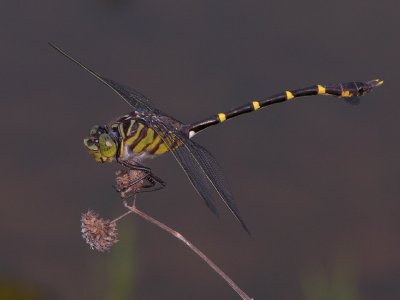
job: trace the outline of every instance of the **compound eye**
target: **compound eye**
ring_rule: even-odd
[[[108,134],[104,133],[100,135],[99,139],[99,143],[100,151],[103,156],[108,158],[111,157],[115,156],[117,151],[117,146],[113,139],[108,135]]]
[[[93,136],[94,135],[98,132],[99,128],[99,127],[100,126],[96,125],[92,127],[89,132],[89,135]]]
[[[89,149],[93,151],[97,151],[99,150],[95,142],[90,138],[85,138],[84,141],[84,145]]]

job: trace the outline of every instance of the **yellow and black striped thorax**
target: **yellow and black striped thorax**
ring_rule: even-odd
[[[127,115],[110,124],[111,131],[115,134],[119,136],[119,153],[117,154],[119,158],[124,159],[131,157],[129,156],[148,155],[159,155],[168,151],[168,148],[158,134],[151,128],[147,124],[145,120],[137,119],[129,115]]]

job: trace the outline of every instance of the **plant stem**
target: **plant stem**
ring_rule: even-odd
[[[114,223],[118,221],[128,215],[134,212],[131,210],[129,210],[129,211],[125,213],[111,221],[111,223]]]
[[[135,198],[131,207],[125,202],[124,204],[127,209],[129,209],[129,212],[124,214],[123,216],[127,215],[128,213],[133,212],[147,221],[167,232],[182,242],[194,252],[214,270],[218,275],[222,277],[235,292],[244,300],[255,300],[251,298],[226,274],[213,262],[202,252],[183,236],[183,235],[169,227],[163,223],[155,219],[141,211],[137,209],[135,203]],[[120,219],[122,216],[116,219],[116,220]]]

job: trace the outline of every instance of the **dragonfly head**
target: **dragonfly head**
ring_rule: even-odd
[[[84,144],[86,148],[90,155],[94,158],[96,162],[101,162],[101,163],[113,161],[116,155],[117,151],[117,145],[113,138],[110,136],[108,131],[106,127],[99,126],[95,125],[90,129],[88,137],[84,139]]]

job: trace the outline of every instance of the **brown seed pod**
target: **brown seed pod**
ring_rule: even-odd
[[[116,223],[109,220],[98,218],[98,214],[90,210],[86,213],[82,214],[81,220],[82,236],[90,247],[92,249],[102,252],[109,251],[114,244],[118,242],[117,237],[117,227]]]
[[[140,170],[119,170],[115,173],[116,177],[116,190],[121,193],[120,194],[122,198],[126,198],[127,194],[131,192],[133,192],[133,193],[141,188],[145,183],[144,172]]]

